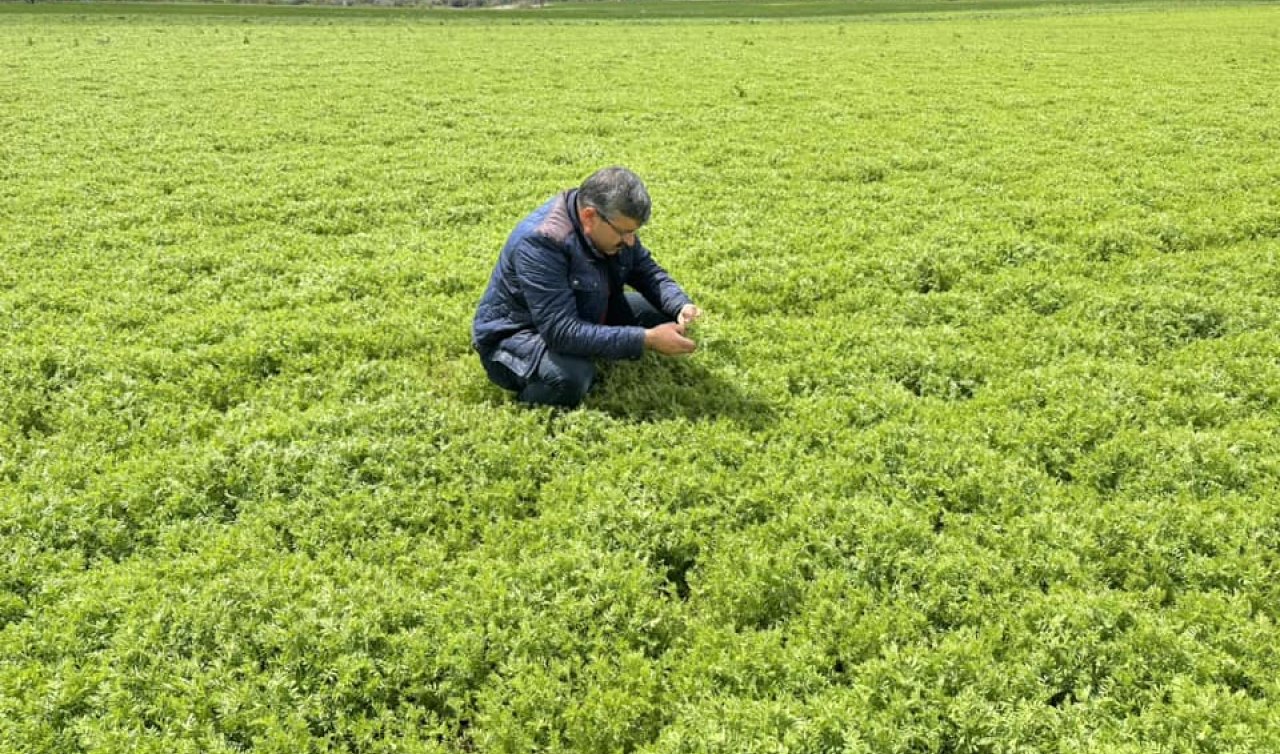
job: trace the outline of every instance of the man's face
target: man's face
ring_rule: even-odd
[[[611,218],[592,207],[587,207],[584,212],[584,229],[600,253],[613,256],[626,247],[636,244],[636,234],[641,224],[631,218],[621,215]]]

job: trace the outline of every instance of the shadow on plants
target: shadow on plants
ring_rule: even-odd
[[[695,361],[684,359],[646,358],[637,363],[621,362],[600,364],[598,384],[587,399],[586,405],[620,419],[645,421],[679,418],[692,420],[716,418],[728,419],[751,429],[765,429],[776,421],[776,411],[770,404],[747,394],[737,385],[723,379]]]
[[[598,410],[624,421],[649,421],[679,418],[691,420],[719,418],[727,419],[752,430],[766,429],[777,422],[777,412],[773,406],[742,391],[739,386],[716,375],[704,367],[687,359],[668,359],[649,357],[638,363],[597,361],[597,375],[593,386],[581,408]],[[495,407],[516,402],[513,394],[491,383],[479,369],[466,380],[465,394],[471,401]],[[553,416],[574,409],[555,409]]]

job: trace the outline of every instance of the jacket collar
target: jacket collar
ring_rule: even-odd
[[[566,209],[575,232],[583,246],[587,251],[589,255],[599,260],[608,261],[608,257],[599,251],[589,237],[585,234],[578,211],[578,189],[569,189],[566,193]]]

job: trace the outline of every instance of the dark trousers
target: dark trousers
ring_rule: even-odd
[[[585,398],[596,378],[596,366],[589,357],[562,354],[547,349],[529,379],[522,379],[502,364],[486,359],[482,359],[487,373],[492,381],[499,386],[516,392],[518,401],[529,404],[575,407]],[[674,320],[653,307],[639,293],[627,292],[626,300],[639,326],[649,328]]]

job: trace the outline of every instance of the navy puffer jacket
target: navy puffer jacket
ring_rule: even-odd
[[[601,255],[585,237],[576,210],[576,188],[558,194],[520,222],[506,241],[476,313],[472,329],[472,346],[485,358],[497,361],[522,378],[529,378],[547,348],[562,354],[616,359],[641,357],[645,330],[626,317],[627,307],[619,305],[623,283],[631,286],[656,308],[674,318],[683,306],[692,302],[639,241],[612,256]]]

